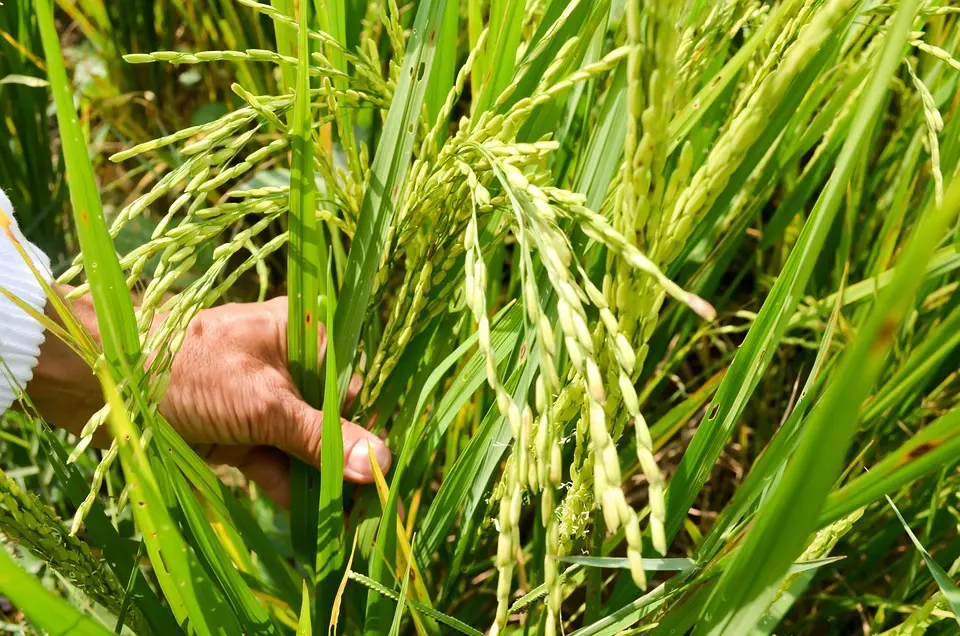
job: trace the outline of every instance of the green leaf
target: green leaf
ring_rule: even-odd
[[[326,295],[323,300],[326,309],[327,345],[325,356],[324,416],[322,420],[321,455],[321,474],[319,508],[319,524],[316,567],[317,577],[317,619],[324,624],[329,624],[332,616],[333,604],[341,578],[344,554],[343,487],[344,455],[341,422],[338,416],[339,404],[336,370],[337,366],[333,326],[337,303],[332,278],[331,266],[328,262]]]
[[[931,556],[923,546],[910,527],[891,498],[886,496],[887,501],[893,509],[897,517],[916,548],[920,553],[931,574],[954,615],[954,619],[960,624],[960,589],[953,580]]]
[[[772,490],[782,474],[783,467],[799,443],[799,434],[806,415],[823,382],[819,376],[830,352],[842,305],[835,300],[832,314],[827,324],[812,367],[792,411],[752,468],[701,545],[697,557],[704,562],[716,557],[730,534],[746,515],[749,509],[755,506]]]
[[[274,634],[276,631],[260,601],[256,598],[223,548],[219,538],[211,527],[192,491],[183,478],[177,474],[177,478],[169,480],[169,485],[174,490],[185,520],[192,534],[193,542],[198,546],[197,555],[205,565],[212,578],[217,580],[245,633],[254,634]]]
[[[880,274],[860,281],[847,287],[842,294],[842,302],[844,306],[853,305],[857,303],[874,299],[877,293],[888,285],[893,279],[896,268],[887,270]],[[927,267],[925,274],[927,278],[934,279],[949,274],[960,267],[960,244],[946,245],[935,252]],[[815,307],[831,306],[836,299],[837,294],[833,294],[817,301]],[[804,316],[805,312],[801,311],[794,317],[797,322]]]
[[[259,562],[285,602],[294,608],[299,600],[299,577],[285,564],[256,520],[190,447],[163,418],[157,418],[153,427],[158,443],[164,448],[190,483],[207,501],[224,522],[232,525],[249,548],[257,554]]]
[[[818,527],[823,527],[884,496],[920,478],[955,462],[960,452],[960,409],[955,408],[912,436],[898,449],[888,454],[867,472],[859,476],[831,494],[826,500],[820,514]]]
[[[107,227],[83,132],[78,121],[64,67],[50,0],[37,0],[37,14],[63,143],[75,220],[107,365],[98,371],[110,408],[111,430],[118,439],[121,462],[130,484],[136,522],[143,535],[165,595],[179,622],[187,618],[198,633],[210,633],[210,620],[222,629],[239,631],[239,625],[176,528],[158,491],[158,482],[142,449],[129,441],[140,437],[128,414],[115,385],[126,377],[128,389],[145,418],[152,421],[152,410],[147,408],[138,387],[143,376],[139,335],[131,297]],[[206,557],[215,560],[222,557],[222,547],[218,543]],[[160,477],[182,480],[182,475],[161,473]],[[163,456],[157,466],[165,472]]]
[[[607,91],[597,125],[593,129],[586,150],[585,159],[579,169],[576,180],[576,190],[587,197],[587,206],[598,211],[613,178],[620,166],[623,149],[611,152],[611,148],[621,145],[626,132],[627,99],[626,84],[626,64],[620,63],[614,73],[611,84]]]
[[[676,576],[594,623],[572,632],[570,636],[613,636],[621,633],[683,591],[686,587],[680,576]],[[694,613],[684,605],[679,605],[680,611],[673,611],[667,614],[657,627],[661,628],[665,622],[688,619]],[[686,604],[692,604],[698,596],[704,596],[709,587],[701,587]],[[683,634],[690,628],[685,627],[679,630],[665,632]]]
[[[402,579],[401,588],[390,629],[389,636],[399,636],[401,624],[405,609],[408,602],[407,598],[410,580],[411,567],[414,562],[414,559],[408,559]]]
[[[457,69],[457,45],[459,21],[460,17],[458,11],[445,11],[437,47],[439,53],[435,63],[436,67],[431,73],[425,98],[427,118],[429,122],[435,122],[451,88],[455,80]]]
[[[295,31],[292,27],[277,20],[273,21],[278,52],[289,57],[297,57],[297,40],[295,36]],[[270,0],[272,6],[294,20],[296,15],[294,0]],[[280,65],[281,74],[284,84],[291,89],[295,87],[297,81],[296,70],[289,65]]]
[[[697,566],[693,559],[685,558],[642,558],[644,570],[654,572],[666,571],[677,572],[688,572],[694,570]],[[604,568],[630,569],[628,558],[596,557],[584,556],[582,557],[560,557],[556,559],[561,562],[589,567]]]
[[[114,633],[121,634],[132,603],[134,591],[140,575],[139,568],[131,572],[124,590],[124,594],[120,609],[118,613]],[[135,558],[136,562],[139,562],[143,556],[145,547],[145,543],[141,540],[138,545],[138,549]]]
[[[311,620],[311,605],[309,591],[305,580],[302,587],[302,600],[298,626],[297,631],[297,636],[312,636],[313,632]]]
[[[450,473],[446,475],[422,525],[417,548],[417,561],[425,569],[428,565],[430,556],[440,543],[458,516],[462,505],[477,507],[480,503],[476,493],[483,492],[501,458],[512,435],[508,424],[500,415],[496,405],[491,405],[478,429],[451,469]],[[504,388],[515,396],[525,394],[531,383],[517,389],[522,370],[518,369],[504,383]],[[462,533],[460,539],[464,540]]]
[[[422,614],[459,632],[471,636],[483,636],[482,632],[475,629],[453,617],[426,606],[412,599],[408,599],[408,604]],[[369,588],[371,591],[395,602],[399,601],[399,594],[368,577],[351,570],[348,574],[349,578],[359,582]]]
[[[472,86],[476,96],[471,104],[472,111],[476,116],[490,109],[496,99],[508,85],[514,74],[514,63],[519,44],[524,15],[525,3],[521,0],[491,0],[489,12],[490,21],[488,27],[489,33],[484,45],[484,51],[477,57],[482,59],[481,65],[485,72],[482,78],[482,86]]]
[[[945,319],[927,332],[922,340],[907,359],[901,363],[894,374],[878,389],[870,402],[865,408],[861,420],[871,424],[874,419],[883,417],[886,413],[909,403],[912,395],[921,390],[930,377],[943,365],[948,365],[956,349],[960,344],[960,307],[955,307]]]
[[[346,395],[361,334],[388,231],[399,203],[399,194],[411,161],[413,146],[433,63],[436,45],[447,3],[436,0],[426,0],[419,4],[396,90],[386,120],[371,170],[369,185],[366,189],[356,230],[348,258],[335,319],[335,348],[341,357],[338,362],[338,387],[341,398]],[[369,634],[380,634],[389,620],[389,610],[376,595],[369,594],[365,630]],[[379,581],[383,578],[383,563],[378,554],[370,562],[370,577]],[[388,506],[383,517],[392,520],[396,509]]]
[[[677,572],[686,573],[695,571],[699,566],[694,559],[684,558],[643,558],[643,566],[646,571],[665,572]],[[589,567],[621,569],[630,569],[630,564],[628,558],[606,557],[558,557],[557,561]],[[799,573],[827,565],[841,560],[845,557],[830,557],[806,561],[796,562],[790,565],[787,573]]]
[[[300,2],[299,7],[298,53],[297,78],[293,118],[292,157],[290,181],[289,245],[288,260],[288,357],[291,374],[302,397],[312,408],[321,408],[322,392],[319,373],[319,296],[323,290],[321,267],[327,262],[325,241],[316,215],[316,197],[314,175],[314,150],[310,93],[310,44],[307,27],[310,23],[310,2]],[[318,523],[320,488],[319,474],[313,466],[294,457],[291,461],[291,532],[293,547],[301,563],[313,567],[317,559]]]
[[[85,138],[74,107],[72,92],[67,78],[53,16],[52,0],[36,0],[35,5],[51,87],[58,114],[57,118],[65,159],[76,230],[84,258],[85,271],[92,295],[104,353],[114,372],[122,368],[139,369],[140,344],[132,300],[103,215],[103,210]],[[139,378],[143,371],[136,371]]]
[[[463,367],[460,372],[445,391],[439,404],[429,413],[429,418],[416,435],[404,443],[403,448],[410,448],[411,462],[409,470],[413,477],[420,479],[427,467],[429,458],[438,447],[441,439],[446,433],[451,423],[467,402],[486,382],[484,355],[476,351]],[[504,366],[515,350],[520,337],[523,318],[522,309],[515,303],[502,310],[491,322],[491,343],[498,365]],[[452,353],[436,366],[421,391],[411,419],[419,418],[424,411],[428,400],[446,376],[452,366],[461,359],[464,354],[476,344],[478,336],[475,332]],[[418,563],[426,565],[424,560],[418,559]]]
[[[160,486],[140,442],[140,437],[128,416],[116,387],[106,371],[101,370],[100,377],[107,403],[110,407],[109,424],[119,447],[119,454],[130,495],[130,502],[137,525],[141,531],[159,583],[179,622],[189,622],[191,630],[201,635],[214,634],[221,630],[239,634],[240,627],[233,615],[187,545],[173,521],[160,491]]]

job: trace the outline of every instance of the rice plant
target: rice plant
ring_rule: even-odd
[[[955,633],[960,611],[956,452],[960,445],[958,238],[958,8],[927,0],[527,1],[310,2],[243,0],[213,3],[268,29],[252,47],[212,41],[210,50],[139,50],[123,57],[133,67],[240,64],[233,111],[110,156],[120,167],[153,162],[167,169],[108,220],[64,68],[51,0],[34,0],[69,182],[79,251],[58,282],[93,298],[103,342],[92,343],[64,311],[64,335],[81,352],[103,385],[106,404],[74,438],[13,415],[36,463],[51,466],[46,505],[7,476],[0,480],[0,530],[65,579],[56,588],[87,595],[95,612],[25,583],[16,563],[0,563],[0,588],[39,630],[95,633],[126,628],[136,633],[590,634]],[[201,311],[249,296],[287,293],[290,373],[307,403],[382,434],[395,455],[391,470],[367,487],[343,486],[343,442],[336,417],[324,418],[319,465],[293,460],[289,516],[250,486],[226,487],[157,411],[188,327]],[[113,240],[143,217],[156,222],[150,238],[120,251]],[[70,561],[44,538],[55,532],[81,557]],[[363,379],[356,400],[346,400],[355,373]],[[91,449],[106,431],[113,446]]]

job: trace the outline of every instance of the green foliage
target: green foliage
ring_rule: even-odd
[[[28,2],[7,2],[0,14],[0,37],[0,135],[4,139],[0,146],[0,168],[4,176],[2,186],[18,212],[19,221],[37,245],[49,255],[55,265],[60,266],[69,255],[65,221],[69,212],[64,205],[68,195],[63,173],[61,153],[51,151],[53,138],[48,110],[49,96],[45,90],[46,82],[36,18]]]
[[[0,145],[0,162],[26,229],[48,249],[67,254],[58,159],[62,150],[79,251],[60,279],[93,296],[103,337],[102,351],[68,323],[110,402],[75,440],[6,416],[0,526],[24,566],[34,558],[48,575],[39,582],[2,557],[0,588],[41,630],[115,628],[118,614],[137,633],[362,633],[614,634],[636,629],[658,633],[948,633],[956,602],[960,408],[958,269],[960,10],[940,2],[829,0],[686,2],[355,1],[140,0],[129,15],[105,1],[22,0],[0,18],[0,112],[18,134]],[[304,399],[325,411],[319,471],[295,460],[290,517],[252,489],[221,482],[157,411],[187,325],[206,306],[272,292],[289,294],[289,367]],[[93,126],[78,116],[61,48],[70,24],[106,62],[108,88],[79,90],[81,113],[111,105],[119,92],[152,91],[161,130],[136,123],[140,106],[114,109]],[[343,449],[336,411],[384,436],[395,455],[392,470],[371,487],[343,486]],[[73,516],[75,562],[48,539],[63,532],[60,516]],[[102,456],[87,448],[104,423],[117,440]],[[209,99],[176,97],[186,75],[205,88]],[[344,404],[354,372],[365,381],[355,404]],[[47,118],[48,88],[56,106],[58,136]],[[209,102],[222,114],[191,116]]]

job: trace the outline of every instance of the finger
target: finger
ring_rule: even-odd
[[[290,508],[290,463],[289,456],[277,448],[263,446],[254,448],[234,465],[249,479],[256,483],[261,490],[273,501],[278,505],[286,509]]]
[[[358,374],[354,374],[351,378],[351,380],[348,386],[347,394],[345,403],[348,408],[352,407],[354,401],[359,394],[362,387],[362,379]]]
[[[392,462],[392,456],[385,443],[377,436],[356,424],[340,418],[344,455],[344,480],[356,483],[372,483],[374,476],[370,461],[368,449],[372,449],[382,472],[387,473]],[[299,399],[293,399],[287,404],[288,420],[285,434],[281,433],[275,444],[279,448],[319,468],[320,458],[323,413],[310,407]]]

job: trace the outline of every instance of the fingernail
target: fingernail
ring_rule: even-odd
[[[350,452],[347,463],[347,467],[354,472],[372,477],[372,468],[370,462],[370,458],[369,449],[371,445],[368,441],[364,439],[356,443]],[[383,443],[373,444],[373,453],[382,472],[386,473],[390,466],[391,462],[391,454]]]

